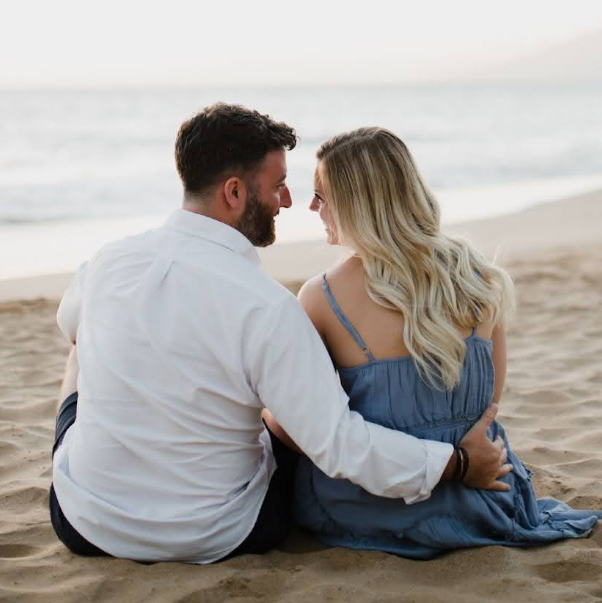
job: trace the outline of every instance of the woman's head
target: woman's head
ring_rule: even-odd
[[[329,242],[350,246],[362,260],[367,291],[374,302],[400,312],[404,319],[404,342],[422,375],[435,386],[451,389],[459,383],[466,347],[458,331],[485,321],[500,322],[513,306],[513,287],[509,276],[463,241],[446,236],[440,232],[440,212],[438,203],[423,183],[412,157],[403,142],[388,130],[371,126],[330,138],[317,152],[316,193],[310,207],[319,212],[329,231]]]
[[[321,146],[317,153],[318,163],[316,171],[316,196],[311,207],[317,210],[324,205],[336,228],[338,239],[361,253],[364,248],[371,249],[377,241],[393,239],[399,244],[405,242],[409,245],[421,245],[425,236],[436,234],[439,229],[439,206],[424,184],[409,152],[404,143],[396,136],[385,128],[363,128],[331,138]],[[316,200],[321,190],[324,196],[320,201]]]

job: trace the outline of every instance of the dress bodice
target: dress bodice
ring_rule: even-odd
[[[491,341],[483,339],[473,333],[466,341],[466,352],[460,384],[456,389],[450,391],[436,389],[424,380],[412,358],[408,356],[388,359],[375,359],[359,366],[337,368],[342,385],[350,399],[350,408],[359,413],[367,420],[385,427],[402,431],[417,437],[440,440],[447,440],[443,435],[445,431],[461,432],[466,430],[482,413],[491,402],[494,388],[494,370],[491,353]]]

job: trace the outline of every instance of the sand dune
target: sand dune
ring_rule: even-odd
[[[6,302],[0,308],[0,601],[13,603],[102,601],[179,603],[237,601],[311,602],[316,601],[409,601],[434,603],[499,601],[602,602],[602,531],[598,525],[591,537],[528,550],[493,547],[454,552],[434,561],[416,562],[380,553],[325,548],[306,534],[295,533],[281,549],[264,556],[248,556],[208,567],[173,564],[144,565],[116,559],[86,559],[73,556],[55,539],[47,515],[47,491],[50,481],[50,452],[57,392],[67,348],[55,325],[56,301]],[[552,245],[546,238],[557,225],[545,221],[563,211],[561,206],[535,209],[517,219],[521,229],[530,234],[528,251],[518,243],[506,262],[517,284],[518,308],[516,319],[509,329],[509,373],[501,407],[501,419],[517,452],[534,472],[535,487],[540,496],[554,496],[578,508],[602,508],[602,232],[597,241],[591,224],[571,224],[575,216],[567,204],[563,245]],[[483,225],[509,241],[517,233],[498,224]],[[543,245],[535,246],[537,231],[545,233]],[[588,202],[602,206],[599,196],[590,198]],[[580,230],[592,236],[579,238]]]

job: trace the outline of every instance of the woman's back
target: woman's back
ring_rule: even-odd
[[[381,550],[415,558],[430,558],[450,549],[491,544],[526,546],[587,534],[598,519],[591,511],[575,511],[555,500],[537,501],[530,483],[530,473],[512,452],[502,427],[494,421],[488,434],[493,440],[498,434],[504,439],[514,471],[505,478],[513,488],[509,493],[470,489],[457,482],[439,484],[428,500],[410,505],[399,500],[376,497],[351,482],[329,478],[304,457],[300,461],[296,475],[295,514],[297,522],[315,532],[328,545]],[[459,385],[452,390],[437,389],[423,378],[402,342],[399,314],[377,306],[364,291],[356,259],[351,259],[332,273],[310,284],[301,298],[331,352],[343,386],[350,398],[350,408],[372,422],[425,439],[458,443],[490,403],[494,392],[495,375],[492,357],[492,342],[475,328],[465,338],[466,352]],[[493,326],[484,325],[481,330],[491,333]]]
[[[403,319],[399,313],[376,304],[368,295],[363,285],[361,262],[354,257],[321,278],[322,304],[326,310],[321,329],[345,390],[350,397],[350,407],[371,421],[388,427],[424,437],[423,432],[433,424],[449,421],[475,420],[491,402],[495,377],[492,355],[492,341],[482,337],[479,331],[492,331],[488,324],[482,329],[474,328],[463,334],[466,347],[466,355],[460,385],[453,390],[436,389],[423,379],[403,341]],[[457,445],[459,441],[451,436],[445,438],[435,437]]]
[[[327,272],[328,287],[341,311],[362,337],[367,347],[376,359],[396,358],[410,355],[403,338],[404,319],[400,312],[383,307],[372,300],[365,287],[365,276],[361,260],[354,256]],[[325,293],[322,299],[311,314],[313,319],[321,321],[319,330],[325,338],[333,360],[338,367],[352,367],[366,362],[367,357],[357,345],[353,345],[353,337],[337,317]],[[491,339],[494,325],[489,322],[478,325],[478,336],[484,339]],[[458,330],[459,335],[465,339],[471,335],[472,328]],[[322,287],[322,279],[318,277],[313,284],[314,288]]]

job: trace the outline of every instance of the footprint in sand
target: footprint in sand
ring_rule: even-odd
[[[2,544],[0,547],[0,559],[9,559],[22,558],[32,556],[42,550],[44,548],[35,546],[18,544]]]
[[[595,577],[599,576],[599,565],[592,564],[574,561],[562,561],[541,565],[534,568],[538,575],[544,579],[551,582],[561,583],[577,581],[592,581]]]

